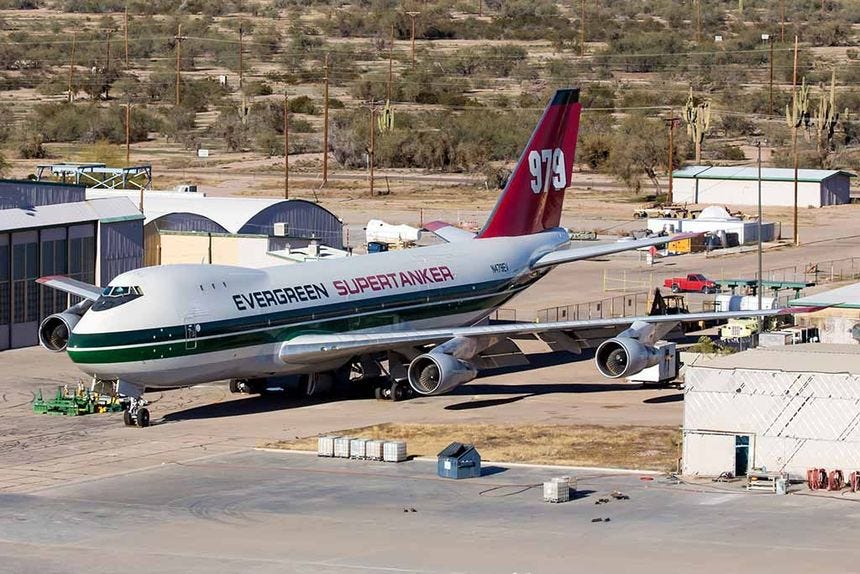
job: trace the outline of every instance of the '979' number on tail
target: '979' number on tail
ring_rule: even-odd
[[[528,156],[529,169],[532,177],[530,183],[532,192],[538,194],[548,192],[550,183],[555,190],[564,189],[567,185],[564,156],[563,151],[559,148],[554,149],[532,150]]]

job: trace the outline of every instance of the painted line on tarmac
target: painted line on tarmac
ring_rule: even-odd
[[[667,473],[664,471],[649,469],[634,469],[559,465],[528,463],[503,462],[487,460],[482,460],[481,465],[491,465],[506,466],[518,468],[528,468],[554,470],[572,470],[590,472],[641,475],[662,475]],[[291,454],[309,455],[318,456],[317,451],[272,448],[268,447],[257,447],[252,450],[264,452]],[[437,459],[429,457],[415,457],[409,460],[437,463]],[[343,458],[341,457],[319,457],[322,458]]]

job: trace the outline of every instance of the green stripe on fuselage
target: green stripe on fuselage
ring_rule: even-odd
[[[502,304],[538,278],[535,277],[527,283],[514,286],[511,281],[494,282],[370,299],[200,324],[196,339],[185,340],[185,326],[101,334],[73,334],[70,338],[68,354],[76,364],[104,364],[163,359],[282,342],[304,334],[346,332],[469,312],[489,310]]]

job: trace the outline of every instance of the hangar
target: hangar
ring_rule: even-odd
[[[141,266],[143,259],[143,216],[126,196],[86,200],[84,186],[45,182],[0,180],[0,350],[38,345],[37,328],[42,319],[53,313],[62,311],[75,302],[62,292],[39,285],[33,281],[40,276],[61,274],[96,285],[104,285],[121,273]]]
[[[813,344],[758,348],[688,366],[685,377],[682,472],[687,475],[716,476],[728,471],[740,477],[754,468],[763,468],[770,472],[786,472],[793,478],[805,478],[807,469],[820,468],[853,471],[860,467],[860,345]]]
[[[316,203],[299,199],[288,200],[226,197],[210,197],[200,193],[159,192],[146,192],[144,199],[146,265],[185,263],[214,263],[258,267],[285,263],[285,260],[269,256],[270,252],[305,248],[312,244],[319,244],[338,250],[343,248],[343,222],[334,214]],[[138,192],[113,191],[89,189],[86,196],[93,198],[126,195],[137,203],[139,199]]]
[[[758,169],[754,167],[719,167],[695,165],[673,172],[673,198],[677,203],[732,205],[758,205]],[[850,178],[855,176],[849,172],[838,170],[799,169],[798,174],[798,205],[817,207],[850,203]],[[769,206],[794,206],[794,170],[785,168],[761,168],[762,188],[762,204]]]

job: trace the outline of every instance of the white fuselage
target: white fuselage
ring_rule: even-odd
[[[144,268],[119,275],[110,286],[138,287],[142,295],[103,310],[89,309],[74,328],[67,347],[70,357],[84,372],[103,379],[120,379],[150,387],[170,387],[230,378],[259,377],[326,370],[338,367],[328,363],[292,365],[279,359],[279,350],[286,341],[305,334],[351,332],[382,332],[471,325],[479,321],[545,273],[532,271],[531,264],[541,256],[564,246],[569,241],[565,230],[555,229],[527,236],[477,239],[409,250],[259,269],[212,265],[178,265]]]

